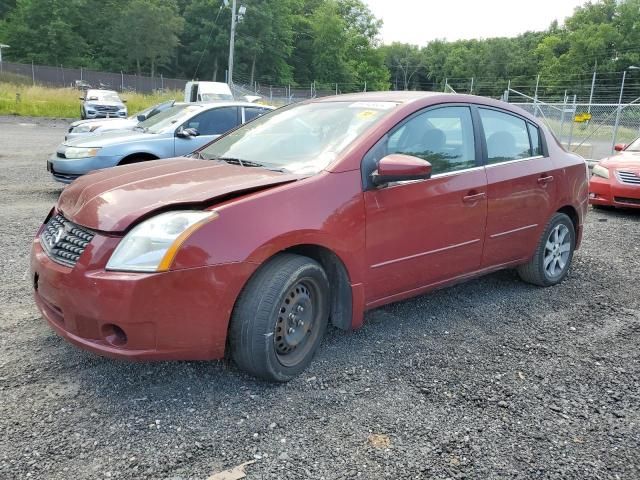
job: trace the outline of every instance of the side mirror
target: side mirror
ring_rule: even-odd
[[[426,179],[431,178],[432,166],[428,161],[412,156],[400,154],[392,154],[382,158],[379,162],[378,168],[372,175],[372,181],[377,186],[386,184],[391,182]]]
[[[619,152],[624,150],[627,146],[626,144],[616,144],[614,148],[615,151]]]
[[[194,128],[186,128],[180,127],[176,132],[176,136],[180,138],[189,138],[198,136],[199,134],[198,130]]]
[[[127,100],[125,99],[121,99],[122,103],[127,103]]]
[[[83,97],[79,97],[80,100],[83,101],[86,99]]]
[[[141,115],[137,115],[136,120],[137,118],[138,122],[142,122],[146,120],[147,118],[147,116],[143,114],[139,114]]]

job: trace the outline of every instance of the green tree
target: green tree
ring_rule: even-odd
[[[74,27],[80,23],[80,12],[86,0],[18,0],[14,9],[8,14],[0,32],[4,43],[11,45],[11,58],[18,61],[57,65],[63,64],[70,65],[81,65],[85,60],[89,52],[89,47],[85,40]]]
[[[177,4],[171,0],[131,0],[123,11],[120,21],[115,25],[112,40],[112,54],[116,55],[119,53],[130,64],[134,64],[137,72],[142,74],[142,66],[147,64],[151,76],[155,75],[158,65],[163,65],[171,59],[179,43],[179,37],[184,25],[184,19],[178,15]]]

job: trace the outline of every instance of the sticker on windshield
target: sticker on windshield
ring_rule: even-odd
[[[351,104],[350,103],[349,108],[361,108],[371,110],[386,110],[394,108],[397,104],[393,102],[355,102]]]
[[[375,116],[378,115],[379,112],[371,110],[363,110],[357,114],[357,118],[365,120]]]

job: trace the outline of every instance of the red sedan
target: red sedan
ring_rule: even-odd
[[[629,145],[616,144],[615,149],[619,154],[604,159],[594,166],[589,186],[589,202],[595,206],[607,206],[633,208],[640,208],[640,139],[637,139]]]
[[[160,160],[103,170],[81,177],[65,189],[32,243],[31,271],[36,303],[51,327],[70,342],[102,355],[147,360],[173,359],[204,360],[231,357],[242,369],[268,380],[288,381],[308,366],[329,323],[345,331],[362,326],[364,311],[503,268],[517,268],[522,280],[541,286],[555,285],[566,277],[575,249],[579,247],[588,200],[587,168],[583,159],[564,150],[544,126],[518,107],[475,96],[412,92],[385,92],[318,99],[277,110],[231,132],[193,154],[190,159]]]

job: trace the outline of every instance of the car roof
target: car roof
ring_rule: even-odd
[[[455,95],[453,94],[445,94],[441,92],[413,91],[380,91],[378,92],[364,92],[354,93],[318,98],[313,101],[318,102],[344,101],[355,102],[384,102],[407,103],[434,96],[445,95]]]
[[[217,101],[213,102],[203,102],[183,103],[180,104],[187,105],[196,105],[204,107],[216,108],[223,107],[235,106],[242,107],[253,107],[271,109],[275,109],[275,107],[267,105],[258,104],[249,102],[233,101]]]

